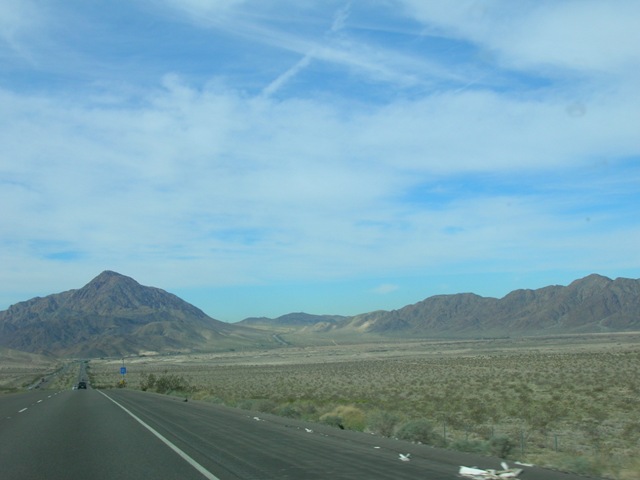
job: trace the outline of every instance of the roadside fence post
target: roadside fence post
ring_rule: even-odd
[[[443,438],[444,444],[446,447],[447,443],[447,432],[446,417],[443,421]]]

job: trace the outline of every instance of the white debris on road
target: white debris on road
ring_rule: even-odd
[[[464,478],[476,480],[496,480],[512,478],[517,478],[523,470],[519,468],[510,468],[504,461],[501,465],[503,469],[502,470],[484,469],[480,469],[473,467],[469,467],[461,466],[459,472],[459,476]]]

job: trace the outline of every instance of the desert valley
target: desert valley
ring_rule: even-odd
[[[92,387],[104,389],[124,387],[249,410],[442,447],[485,454],[606,478],[634,479],[639,477],[640,411],[636,405],[640,391],[640,280],[614,279],[592,275],[567,285],[515,291],[500,299],[482,297],[469,293],[431,297],[398,310],[370,312],[351,317],[294,313],[277,318],[252,318],[233,324],[213,320],[196,307],[159,288],[142,286],[131,278],[107,270],[82,288],[21,302],[0,313],[0,391],[10,395],[33,387],[69,389],[77,382],[77,365],[84,364]]]

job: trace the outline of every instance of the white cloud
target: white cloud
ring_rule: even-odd
[[[636,45],[640,44],[640,4],[635,1],[603,2],[595,0],[580,0],[521,2],[512,2],[508,0],[496,0],[487,2],[474,0],[462,0],[454,3],[443,1],[399,0],[417,19],[425,24],[430,31],[471,41],[480,45],[489,53],[496,54],[507,66],[530,69],[549,67],[606,72],[635,68],[640,58]]]
[[[448,175],[472,172],[527,172],[585,164],[584,156],[616,157],[640,150],[631,115],[622,125],[613,118],[624,118],[627,106],[593,102],[582,118],[568,116],[561,102],[537,102],[469,91],[347,112],[313,99],[275,101],[244,96],[217,83],[199,90],[172,76],[133,106],[126,103],[101,106],[83,98],[68,100],[1,94],[7,121],[0,139],[12,162],[2,167],[4,201],[13,206],[1,213],[3,239],[14,243],[11,252],[23,237],[51,246],[49,254],[61,249],[80,251],[94,260],[144,265],[159,255],[176,269],[209,272],[212,277],[260,280],[273,275],[283,278],[304,275],[331,277],[395,268],[506,257],[525,248],[556,251],[547,236],[559,237],[564,221],[541,196],[531,203],[470,192],[468,199],[437,206],[404,204],[403,194],[425,182],[436,182]],[[23,255],[28,255],[29,246],[22,244]]]
[[[385,283],[380,285],[373,289],[373,292],[381,295],[385,295],[393,292],[399,289],[399,286],[394,284]]]

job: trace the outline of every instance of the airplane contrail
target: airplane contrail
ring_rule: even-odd
[[[295,64],[279,76],[264,88],[261,95],[264,97],[268,97],[280,90],[283,86],[307,67],[316,56],[316,52],[320,49],[318,46],[312,48]],[[325,34],[326,37],[339,31],[343,28],[348,17],[351,4],[350,2],[338,10],[335,14],[330,28]]]

